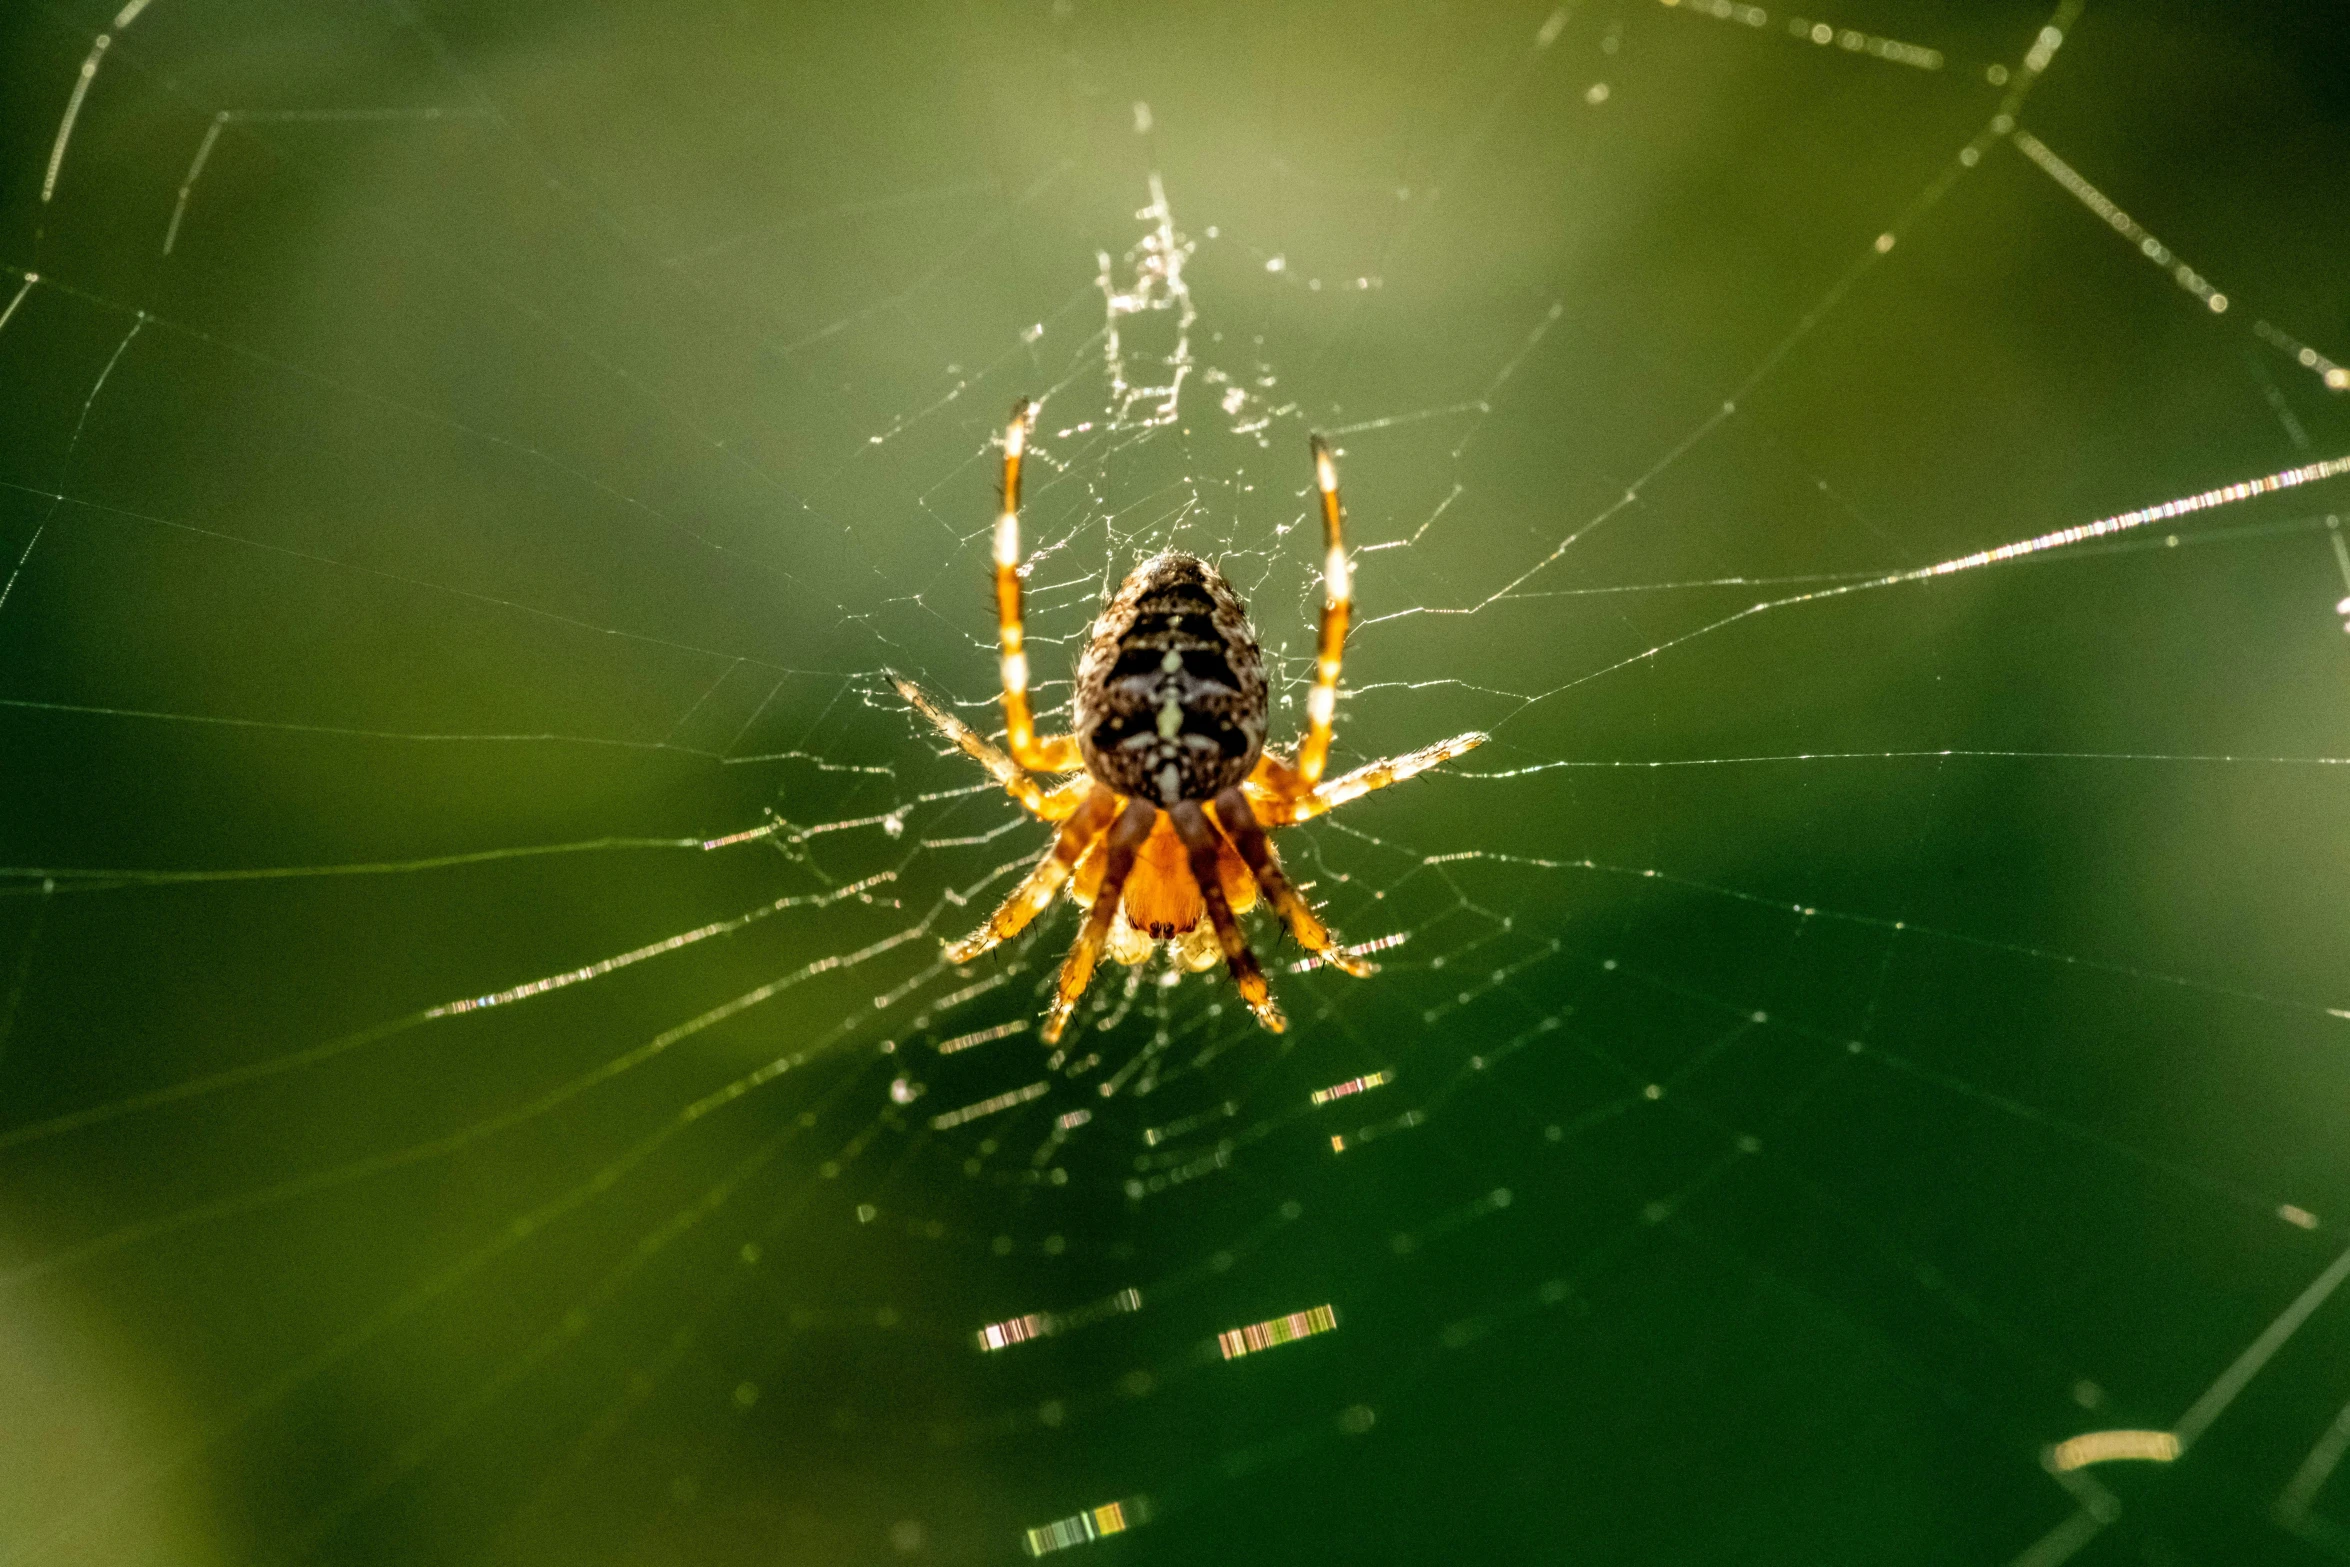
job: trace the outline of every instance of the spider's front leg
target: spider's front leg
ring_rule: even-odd
[[[1351,572],[1344,545],[1343,516],[1334,457],[1324,438],[1314,435],[1310,441],[1322,517],[1325,549],[1324,578],[1325,599],[1317,642],[1316,673],[1306,699],[1307,728],[1298,745],[1294,771],[1302,790],[1311,790],[1322,777],[1332,740],[1336,693],[1351,612]]]
[[[1025,650],[1021,579],[1023,560],[1019,526],[1020,484],[1026,440],[1034,406],[1025,397],[1016,402],[1003,439],[1004,457],[1002,501],[993,540],[995,593],[999,627],[999,656],[1007,748],[1013,760],[1029,771],[1070,772],[1081,766],[1081,755],[1074,736],[1038,737],[1028,697],[1030,670]]]
[[[1323,575],[1326,595],[1317,643],[1315,676],[1306,698],[1307,725],[1292,763],[1265,753],[1244,786],[1266,825],[1285,825],[1309,819],[1363,794],[1414,775],[1482,744],[1488,736],[1472,731],[1404,756],[1371,764],[1325,786],[1322,781],[1332,743],[1336,694],[1352,607],[1351,571],[1344,544],[1344,519],[1334,454],[1319,435],[1310,438],[1326,550]]]

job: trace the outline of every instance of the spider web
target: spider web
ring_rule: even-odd
[[[2305,16],[1851,3],[1826,20],[1726,1],[1131,14],[1080,4],[784,20],[749,8],[131,3],[35,5],[6,23],[0,201],[0,1298],[11,1367],[0,1561],[999,1561],[1062,1548],[1159,1560],[2329,1561],[2349,1550],[2344,1094],[2349,431],[2340,37]],[[1293,1029],[1261,1034],[1218,977],[1106,970],[1052,1069],[1033,1032],[1070,914],[960,971],[939,962],[1047,838],[894,697],[891,668],[990,723],[992,443],[1014,396],[1041,397],[1025,516],[1031,653],[1047,708],[1097,602],[1140,556],[1174,546],[1216,559],[1252,607],[1295,729],[1321,593],[1304,433],[1341,447],[1358,593],[1334,766],[1485,728],[1484,750],[1282,837],[1291,871],[1383,972],[1351,981],[1254,925]]]

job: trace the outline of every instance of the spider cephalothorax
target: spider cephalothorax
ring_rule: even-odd
[[[1277,1031],[1286,1025],[1235,917],[1264,899],[1308,952],[1353,975],[1368,975],[1373,967],[1341,947],[1281,869],[1264,829],[1301,822],[1463,753],[1487,738],[1475,731],[1323,781],[1352,594],[1334,458],[1318,436],[1311,442],[1325,538],[1325,599],[1305,730],[1292,761],[1265,749],[1269,694],[1262,653],[1239,599],[1212,565],[1171,551],[1136,566],[1095,621],[1077,666],[1073,735],[1038,737],[1030,708],[1020,589],[1019,484],[1031,405],[1020,402],[1005,433],[1004,487],[994,552],[1006,745],[1000,750],[903,679],[891,678],[908,703],[993,774],[1032,815],[1061,825],[1053,847],[978,931],[946,947],[949,962],[965,963],[1028,926],[1064,885],[1088,913],[1061,971],[1043,1034],[1057,1042],[1104,951],[1125,964],[1141,963],[1163,940],[1183,967],[1203,970],[1221,957],[1260,1024]],[[1032,773],[1070,775],[1047,789]]]

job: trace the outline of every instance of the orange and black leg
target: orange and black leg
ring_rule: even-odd
[[[1019,766],[1030,771],[1070,772],[1082,764],[1074,736],[1039,738],[1028,698],[1030,667],[1025,650],[1021,579],[1023,556],[1019,525],[1020,484],[1032,405],[1023,398],[1016,403],[1005,431],[1002,506],[995,528],[993,546],[995,596],[999,627],[999,652],[1007,751]]]
[[[1104,846],[1104,867],[1100,885],[1077,939],[1063,963],[1054,1000],[1049,1010],[1041,1035],[1046,1044],[1057,1043],[1086,988],[1114,920],[1139,848],[1154,828],[1158,809],[1139,797],[1129,802],[1109,830]]]
[[[1315,677],[1306,698],[1307,728],[1299,743],[1294,770],[1303,789],[1311,790],[1319,781],[1326,766],[1332,740],[1336,694],[1352,605],[1350,568],[1343,539],[1343,516],[1333,453],[1319,434],[1310,439],[1322,518],[1325,555],[1323,576],[1325,596],[1317,645]]]
[[[1302,948],[1355,977],[1368,977],[1376,966],[1343,951],[1311,906],[1284,874],[1270,843],[1245,796],[1238,787],[1225,789],[1212,803],[1215,816],[1269,903],[1285,920]]]
[[[1218,869],[1220,838],[1196,801],[1178,801],[1168,812],[1175,831],[1188,852],[1190,868],[1234,983],[1260,1024],[1270,1031],[1281,1032],[1286,1022],[1270,995],[1264,975],[1239,926],[1224,893]]]
[[[1312,819],[1374,791],[1408,779],[1476,748],[1491,737],[1473,730],[1407,754],[1375,761],[1301,794],[1268,802],[1267,811],[1278,813],[1278,824],[1292,824]]]
[[[945,948],[944,957],[949,964],[964,964],[1020,932],[1050,905],[1053,896],[1069,877],[1074,866],[1108,826],[1116,812],[1117,796],[1095,785],[1064,823],[1051,850],[1001,903],[981,929]]]
[[[938,731],[969,756],[978,761],[1021,806],[1045,821],[1062,821],[1083,802],[1091,781],[1079,778],[1050,789],[1039,784],[1019,764],[933,700],[916,685],[893,672],[885,671],[901,697]]]

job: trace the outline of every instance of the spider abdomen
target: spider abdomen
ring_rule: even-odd
[[[1205,801],[1247,776],[1263,751],[1269,695],[1261,650],[1238,595],[1215,569],[1196,557],[1170,551],[1137,565],[1096,621],[1078,664],[1074,704],[1076,736],[1089,773],[1112,791],[1170,806],[1181,800]]]

